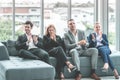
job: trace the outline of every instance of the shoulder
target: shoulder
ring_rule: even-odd
[[[28,37],[26,35],[26,34],[23,34],[17,37],[22,38]]]
[[[43,37],[38,36],[39,39],[43,39]]]
[[[107,35],[103,33],[102,35],[105,36]]]
[[[107,35],[106,34],[102,34],[103,37],[107,37]]]
[[[69,31],[65,33],[64,34],[65,37],[69,35],[70,35],[70,31]]]
[[[45,36],[44,34],[43,39],[45,39],[49,38],[46,34]]]
[[[78,35],[85,36],[85,32],[81,30],[77,29],[77,31]]]
[[[78,33],[86,33],[82,30],[81,30],[77,29]]]
[[[62,38],[58,35],[56,35],[57,38]]]

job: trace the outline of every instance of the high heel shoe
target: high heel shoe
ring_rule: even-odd
[[[76,70],[76,67],[74,66],[69,62],[67,64],[68,69],[67,67],[69,73],[71,73],[71,72]]]
[[[105,63],[103,67],[102,69],[101,67],[102,71],[103,72],[108,72],[109,64],[107,63]]]
[[[102,72],[108,72],[108,69],[105,68],[101,68]]]
[[[116,69],[113,70],[115,71],[113,71],[115,79],[119,79],[119,75]]]

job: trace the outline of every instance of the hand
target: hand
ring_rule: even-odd
[[[92,35],[92,40],[95,40],[95,38],[94,34],[90,34]]]
[[[51,34],[50,37],[52,40],[56,41],[56,35],[55,34]]]
[[[28,43],[31,42],[32,36],[33,35],[28,35],[28,40],[27,41]]]
[[[34,43],[37,43],[38,41],[38,36],[37,35],[33,35],[32,38]]]
[[[80,40],[78,43],[78,45],[86,45],[86,40]]]
[[[100,39],[102,38],[102,31],[99,31]]]

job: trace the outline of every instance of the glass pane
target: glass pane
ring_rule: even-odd
[[[56,34],[60,35],[62,37],[64,33],[64,31],[67,26],[67,14],[68,4],[68,0],[44,0],[44,31],[49,24],[54,24],[56,28]]]
[[[4,41],[10,39],[12,39],[12,0],[0,0],[0,41]]]
[[[15,0],[15,22],[16,20],[15,25],[16,39],[18,36],[19,35],[23,34],[24,30],[24,28],[23,23],[28,20],[33,22],[34,25],[32,30],[37,33],[40,34],[40,16],[41,18],[40,12],[40,8],[41,10],[40,5],[40,0]]]
[[[87,35],[92,31],[93,31],[94,17],[94,0],[72,0],[72,17],[76,22],[76,27],[79,29],[83,30],[87,32],[86,35]]]
[[[115,33],[116,35],[115,31],[116,27],[115,29],[115,11],[116,13],[115,2],[116,4],[115,0],[109,0],[109,33],[108,37],[110,45],[110,48],[114,50],[115,50],[115,43],[116,39],[115,41],[116,38]]]

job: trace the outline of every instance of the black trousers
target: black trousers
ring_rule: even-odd
[[[49,55],[56,58],[57,60],[56,71],[59,75],[61,71],[62,73],[65,65],[66,60],[67,62],[67,58],[63,49],[61,46],[57,46],[59,47],[54,47],[54,48],[48,51]]]
[[[42,60],[47,63],[49,63],[49,55],[45,50],[38,48],[34,48],[29,50],[21,49],[19,52],[19,56],[23,58],[33,59],[38,60]]]

